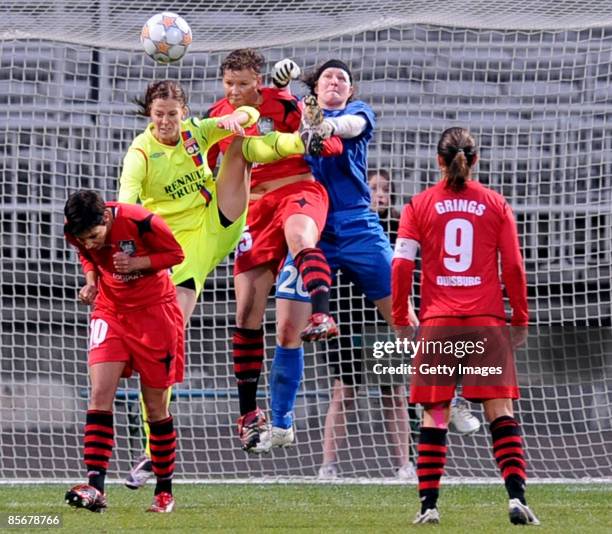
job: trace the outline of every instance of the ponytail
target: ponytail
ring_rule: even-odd
[[[465,188],[471,172],[471,168],[475,161],[477,153],[476,143],[469,131],[463,128],[455,127],[447,129],[443,132],[438,144],[437,152],[443,159],[446,165],[445,173],[446,187],[455,192],[460,192]]]
[[[463,149],[459,149],[448,167],[446,175],[446,183],[448,188],[455,192],[458,192],[465,188],[466,183],[470,173],[470,167]]]

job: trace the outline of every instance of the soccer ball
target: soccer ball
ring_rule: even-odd
[[[152,16],[145,24],[142,30],[140,38],[143,47],[146,53],[156,61],[165,64],[177,61],[183,57],[192,41],[192,35],[190,27],[184,19],[178,15],[170,12],[164,12]]]

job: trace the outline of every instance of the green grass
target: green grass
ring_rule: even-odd
[[[147,532],[199,532],[209,530],[220,532],[345,532],[352,533],[426,531],[479,534],[514,532],[522,528],[510,525],[507,516],[507,497],[502,485],[478,486],[443,486],[440,502],[441,525],[411,526],[411,521],[418,507],[415,486],[273,484],[263,485],[209,485],[176,485],[177,508],[174,513],[166,515],[144,513],[151,501],[152,485],[140,491],[131,491],[117,485],[108,486],[109,510],[103,514],[71,509],[62,502],[66,487],[57,485],[0,486],[0,513],[24,514],[63,513],[63,528],[47,530],[51,532],[112,533],[120,531]],[[531,484],[528,491],[529,502],[541,521],[542,527],[534,527],[538,533],[600,533],[612,533],[612,485],[543,485]],[[11,532],[27,531],[22,527]]]

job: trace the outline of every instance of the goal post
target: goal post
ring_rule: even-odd
[[[188,89],[191,113],[200,117],[222,93],[218,67],[230,49],[254,45],[265,54],[267,72],[277,60],[290,56],[306,71],[329,58],[340,58],[351,66],[360,98],[371,104],[377,115],[376,132],[369,151],[369,168],[389,170],[394,183],[396,208],[438,179],[434,150],[441,131],[450,126],[468,126],[481,146],[477,178],[506,197],[516,213],[527,271],[531,320],[529,343],[516,356],[523,397],[516,405],[526,439],[530,478],[541,480],[612,479],[612,336],[611,332],[612,196],[612,9],[607,1],[479,2],[428,2],[351,1],[336,5],[323,0],[227,4],[189,0],[174,8],[191,26],[195,42],[181,63],[168,66],[156,65],[139,47],[140,26],[157,10],[154,2],[4,1],[0,7],[0,198],[2,283],[0,389],[0,479],[82,478],[82,432],[88,392],[86,348],[88,310],[76,302],[82,278],[74,253],[63,241],[63,205],[69,193],[79,188],[94,188],[110,199],[116,195],[122,158],[133,137],[146,126],[133,103],[152,79],[176,78]],[[240,450],[236,432],[238,405],[231,361],[231,333],[235,311],[231,257],[212,273],[189,326],[186,379],[176,390],[172,408],[178,430],[177,480],[313,479],[321,464],[324,423],[333,384],[328,361],[334,348],[307,346],[305,375],[296,406],[297,446],[255,458]],[[397,447],[386,425],[383,393],[366,379],[346,408],[347,436],[337,451],[341,480],[391,480],[398,465]],[[109,476],[119,479],[142,449],[135,378],[123,382],[115,400],[116,443]],[[340,275],[333,299],[349,320],[342,323],[342,334],[357,356],[366,340],[388,336],[386,327]],[[451,432],[447,473],[455,477],[497,478],[487,428],[468,438]],[[274,345],[274,302],[270,299],[266,313],[266,366],[260,384],[260,404],[268,409],[267,377]],[[294,93],[303,95],[306,87],[294,81]],[[470,407],[485,426],[479,405]]]

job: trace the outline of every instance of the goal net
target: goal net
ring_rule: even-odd
[[[612,336],[611,332],[612,188],[612,7],[605,1],[433,2],[348,1],[167,2],[165,8],[179,13],[191,24],[195,44],[178,65],[158,66],[141,51],[138,38],[141,25],[158,10],[153,1],[4,1],[0,7],[0,198],[2,282],[0,396],[0,477],[4,479],[82,478],[82,436],[88,391],[86,359],[87,310],[75,300],[83,280],[73,251],[64,243],[62,207],[70,191],[92,187],[111,199],[116,195],[122,157],[134,136],[145,127],[132,102],[153,79],[174,78],[186,86],[193,115],[202,115],[222,93],[218,66],[230,49],[249,46],[261,48],[269,68],[281,58],[292,57],[305,71],[330,58],[340,58],[352,66],[359,97],[373,106],[379,120],[369,156],[369,168],[389,170],[394,183],[397,209],[415,193],[436,182],[435,145],[442,130],[455,124],[469,127],[481,146],[478,179],[506,196],[516,212],[528,276],[531,323],[529,343],[516,354],[522,395],[516,410],[523,425],[531,478],[543,479],[612,478]],[[315,477],[322,460],[324,425],[334,380],[328,361],[340,350],[356,359],[367,340],[387,335],[385,325],[340,274],[334,299],[342,324],[342,346],[307,346],[305,376],[296,407],[297,445],[260,458],[241,452],[236,434],[237,400],[231,361],[231,331],[235,316],[231,257],[212,273],[189,327],[186,379],[176,390],[172,408],[179,434],[177,479],[234,479]],[[342,479],[390,479],[402,460],[384,392],[365,373],[360,388],[347,388],[353,398],[344,408],[346,437],[337,442],[337,463]],[[123,475],[143,449],[135,378],[122,383],[115,404],[117,442],[110,471],[113,478]],[[468,438],[451,431],[447,474],[460,477],[498,477],[480,407],[470,406],[484,427]],[[274,302],[270,299],[265,317],[268,370],[274,345]],[[269,407],[266,370],[260,384],[260,406]],[[410,410],[412,444],[416,438],[418,410]],[[296,94],[306,90],[295,81]]]

